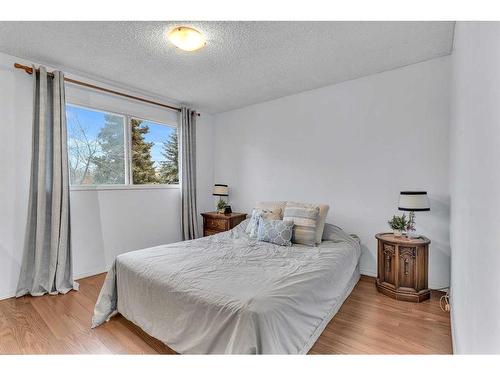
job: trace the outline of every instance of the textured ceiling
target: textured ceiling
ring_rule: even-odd
[[[170,98],[212,113],[221,112],[379,72],[449,54],[452,48],[454,22],[193,22],[0,22],[0,52],[60,67],[94,78],[117,83],[121,86]],[[208,42],[205,48],[191,53],[178,50],[167,41],[165,34],[173,25],[188,25],[197,28],[207,36]]]

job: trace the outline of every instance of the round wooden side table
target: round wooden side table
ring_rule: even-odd
[[[380,233],[375,236],[378,242],[377,260],[378,264],[378,274],[376,283],[378,291],[394,299],[412,302],[421,302],[430,298],[430,291],[428,288],[428,249],[431,241],[427,238],[422,236],[418,238],[397,237],[392,233]]]

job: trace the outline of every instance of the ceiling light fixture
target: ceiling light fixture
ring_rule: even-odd
[[[185,51],[194,51],[200,49],[206,45],[206,40],[203,34],[196,30],[189,27],[181,26],[174,28],[167,33],[167,36],[171,43],[177,47]]]

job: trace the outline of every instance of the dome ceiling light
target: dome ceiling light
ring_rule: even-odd
[[[206,39],[204,35],[199,31],[189,27],[179,26],[174,28],[167,33],[167,36],[171,43],[180,49],[187,51],[194,51],[200,49],[206,45]]]

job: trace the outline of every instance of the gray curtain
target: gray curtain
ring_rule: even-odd
[[[22,264],[16,293],[17,297],[27,294],[38,296],[47,293],[54,294],[67,292],[72,289],[78,289],[78,285],[73,279],[70,234],[69,187],[64,79],[63,72],[54,72],[54,77],[50,77],[44,67],[40,67],[39,73],[35,73],[35,66],[33,72],[34,99],[31,173],[27,226]]]
[[[181,117],[179,127],[180,176],[181,194],[181,224],[183,240],[190,240],[198,237],[197,203],[196,192],[196,113],[184,107],[181,110]]]

